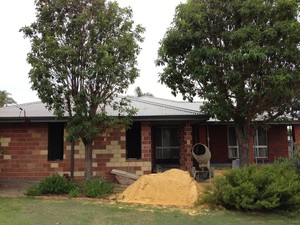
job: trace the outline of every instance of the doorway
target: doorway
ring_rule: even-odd
[[[179,168],[179,132],[177,127],[156,127],[155,130],[155,162],[156,172],[162,172],[169,169],[174,168]]]

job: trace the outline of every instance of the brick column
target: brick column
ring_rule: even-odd
[[[190,123],[188,121],[180,130],[180,166],[185,169],[190,170],[191,170],[192,166],[193,166],[192,157],[192,152],[191,154],[192,146],[192,127]]]
[[[152,141],[151,126],[150,122],[142,122],[141,125],[141,152],[142,161],[145,162],[152,162]],[[143,171],[146,173],[151,173],[152,168],[148,171]]]

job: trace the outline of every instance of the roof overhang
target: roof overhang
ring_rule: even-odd
[[[0,118],[0,123],[40,123],[57,122],[66,122],[68,121],[68,117],[64,117],[60,118],[56,117],[2,117],[4,118]]]
[[[137,121],[144,122],[146,121],[151,122],[180,122],[184,121],[199,122],[204,122],[208,120],[210,118],[206,115],[164,115],[162,116],[134,116],[132,117],[133,121]],[[0,123],[40,123],[61,122],[68,122],[68,117],[60,117],[62,118],[54,117],[4,117],[0,118]]]
[[[138,121],[145,122],[143,121],[160,122],[166,122],[183,121],[187,121],[200,122],[204,122],[208,120],[210,116],[206,115],[165,115],[163,116],[134,116],[132,117],[133,121]]]

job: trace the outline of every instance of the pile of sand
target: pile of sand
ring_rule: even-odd
[[[132,184],[119,196],[119,200],[125,202],[133,203],[152,204],[166,205],[187,206],[192,206],[198,198],[198,192],[195,180],[190,176],[189,172],[176,169],[172,169],[162,173],[146,175],[141,176],[137,181]]]

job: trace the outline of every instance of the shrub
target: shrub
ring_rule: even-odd
[[[82,187],[83,194],[87,197],[93,198],[97,198],[104,197],[112,193],[114,188],[114,186],[112,183],[104,181],[101,177],[97,176],[83,182]]]
[[[28,188],[25,194],[25,195],[30,196],[37,196],[42,195],[40,190],[38,184],[36,184]]]
[[[76,198],[80,197],[81,192],[79,187],[74,187],[76,188],[71,189],[68,194],[69,197],[72,198]]]
[[[76,184],[75,183],[68,180],[63,177],[59,176],[58,174],[54,174],[54,175],[47,177],[38,184],[33,186],[32,187],[28,189],[26,195],[30,195],[32,196],[36,195],[51,194],[65,194],[69,193],[72,189],[76,188]]]
[[[300,153],[298,152],[296,153],[295,153],[291,159],[291,163],[295,169],[297,173],[299,178],[300,178]]]
[[[264,165],[259,167],[255,165],[238,169],[233,169],[223,175],[225,176],[215,178],[214,184],[215,186],[213,190],[207,192],[201,202],[210,204],[221,205],[227,208],[232,208],[246,210],[258,210],[287,209],[300,208],[300,181],[296,172],[288,163],[281,163],[277,164]]]

